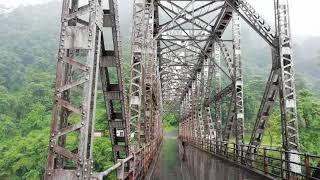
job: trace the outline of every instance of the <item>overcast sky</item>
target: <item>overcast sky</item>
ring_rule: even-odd
[[[318,19],[320,16],[320,9],[319,11],[320,4],[320,0],[289,0],[290,4],[291,22],[292,31],[298,35],[309,35],[320,36],[320,20]],[[258,12],[262,14],[268,21],[273,22],[273,0],[246,0],[249,2],[258,10]],[[0,0],[0,4],[6,4],[10,6],[14,6],[22,4],[26,5],[27,4],[33,4],[42,3],[50,0]],[[118,1],[124,1],[120,0]]]
[[[320,16],[320,9],[319,11],[320,4],[320,0],[288,0],[290,4],[290,14],[291,26],[293,33],[296,33],[300,35],[313,35],[320,36],[320,20],[318,19]],[[269,21],[273,21],[273,0],[246,0],[251,3],[250,4]]]

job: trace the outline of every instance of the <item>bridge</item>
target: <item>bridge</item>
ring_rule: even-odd
[[[311,174],[319,169],[316,164],[320,157],[300,152],[298,132],[296,99],[288,0],[274,0],[275,26],[270,25],[246,0],[133,0],[133,9],[131,51],[131,77],[127,91],[123,71],[123,59],[119,28],[117,0],[63,0],[54,103],[47,165],[44,179],[51,180],[96,179],[107,179],[111,173],[116,173],[118,179],[175,179],[179,176],[183,179],[241,179],[318,179]],[[271,68],[253,130],[249,142],[245,141],[244,133],[245,129],[244,125],[245,119],[243,91],[243,75],[245,71],[242,66],[241,35],[241,22],[247,23],[270,47],[272,54]],[[102,135],[95,128],[95,111],[98,85],[102,87],[107,115],[106,121],[112,144],[114,166],[102,172],[95,172],[93,154],[94,137]],[[176,167],[180,168],[180,175],[160,174],[166,166],[164,149],[166,140],[163,136],[162,122],[165,111],[175,113],[179,116],[179,129],[178,137],[175,141],[176,149],[173,157],[176,161]],[[271,113],[276,103],[280,105],[281,117],[282,147],[263,146],[262,141]],[[76,145],[69,142],[70,137],[77,140]]]

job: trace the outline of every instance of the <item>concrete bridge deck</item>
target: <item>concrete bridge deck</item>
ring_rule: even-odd
[[[262,177],[247,170],[225,161],[218,158],[208,153],[202,151],[194,147],[190,146],[185,146],[185,155],[184,159],[182,158],[183,150],[181,143],[180,144],[176,134],[173,130],[172,132],[166,132],[164,138],[161,150],[159,154],[158,160],[152,165],[150,174],[148,175],[146,179],[155,180],[222,180],[258,180],[267,179],[264,177]]]

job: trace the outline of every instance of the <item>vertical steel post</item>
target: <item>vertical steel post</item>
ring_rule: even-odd
[[[119,159],[125,159],[129,154],[129,144],[128,140],[129,134],[128,130],[129,128],[128,106],[126,97],[125,84],[123,76],[123,67],[122,50],[120,38],[120,33],[117,0],[109,0],[108,3],[109,8],[103,7],[103,25],[102,29],[107,31],[102,32],[103,41],[101,42],[102,48],[101,58],[100,65],[100,73],[103,93],[105,102],[105,106],[107,110],[107,119],[109,127],[110,138],[111,138],[113,154],[114,158],[114,162],[118,162]],[[107,30],[111,30],[112,40],[112,47],[109,47],[111,43],[107,43],[109,35]],[[129,161],[126,165],[126,171],[128,171],[129,165]]]
[[[150,45],[148,40],[150,17],[153,12],[153,10],[151,14],[149,7],[153,5],[144,0],[134,0],[133,22],[132,43],[131,79],[130,90],[130,117],[131,131],[134,132],[134,139],[131,139],[131,142],[134,147],[131,148],[136,149],[142,146],[145,142],[145,97],[145,84],[144,82],[146,61],[150,52],[148,48]]]
[[[300,163],[300,159],[299,155],[293,154],[299,152],[298,122],[297,110],[296,103],[296,95],[293,68],[293,60],[292,47],[291,36],[289,10],[288,0],[276,0],[277,24],[277,29],[279,34],[278,45],[278,58],[279,56],[281,70],[280,71],[280,92],[279,90],[280,98],[280,104],[281,114],[282,128],[283,148],[288,151],[293,153],[286,153],[286,161],[290,162]],[[293,163],[286,163],[286,168],[290,170],[295,173],[301,173],[301,166],[297,165]],[[288,179],[291,174],[286,174]]]
[[[50,135],[50,139],[48,161],[44,179],[90,179],[93,168],[92,153],[95,112],[98,69],[100,50],[100,44],[102,20],[102,16],[101,1],[95,0],[91,1],[82,7],[78,7],[78,0],[72,0],[71,5],[69,0],[63,0],[59,51],[58,56],[55,94],[52,121]],[[76,148],[72,149],[67,146],[71,145],[67,138],[72,134],[77,137]],[[73,93],[77,90],[83,93],[80,96],[80,102],[73,101],[75,96]],[[79,21],[80,14],[88,14],[88,21]],[[70,115],[78,115],[77,122],[70,121]],[[78,77],[73,75],[78,73]]]
[[[216,140],[221,141],[222,141],[222,123],[221,104],[221,98],[220,98],[215,101],[215,116],[216,134]],[[220,92],[221,90],[221,71],[218,67],[214,67],[214,74],[215,86],[216,92]],[[214,50],[213,52],[214,56],[214,60],[217,66],[220,66],[220,57],[221,59],[220,52],[220,48],[217,42],[215,42],[214,45]]]
[[[215,138],[215,129],[214,124],[211,113],[210,104],[209,104],[210,99],[212,75],[212,70],[213,70],[212,66],[212,62],[210,62],[214,59],[210,57],[211,58],[206,59],[204,63],[206,67],[205,72],[205,78],[206,76],[204,87],[205,85],[204,103],[204,108],[208,130],[208,135],[209,139]]]
[[[243,80],[242,73],[241,52],[241,43],[240,45],[241,35],[240,18],[238,14],[234,12],[233,14],[232,21],[233,29],[232,27],[233,35],[233,47],[234,65],[235,91],[236,96],[235,97],[235,113],[236,122],[235,120],[236,128],[236,144],[243,143],[244,131],[244,116],[243,95]]]

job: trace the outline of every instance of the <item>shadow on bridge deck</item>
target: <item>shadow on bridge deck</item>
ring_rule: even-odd
[[[217,158],[210,154],[206,153],[191,146],[186,146],[186,155],[184,160],[182,160],[182,155],[183,149],[181,145],[179,147],[179,140],[178,140],[175,132],[166,132],[164,138],[161,151],[159,155],[158,159],[155,163],[151,168],[152,172],[148,175],[146,179],[155,180],[222,180],[246,180],[250,179],[255,180],[266,179],[260,176],[259,176],[237,166],[230,163]]]

